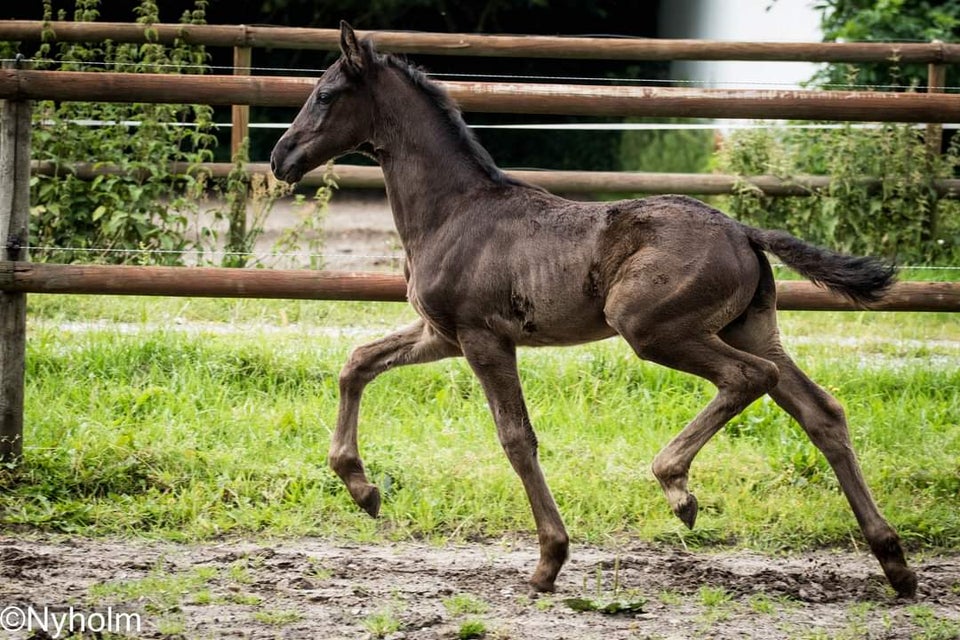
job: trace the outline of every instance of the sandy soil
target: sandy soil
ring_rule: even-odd
[[[370,638],[415,639],[456,638],[465,620],[481,620],[488,638],[542,639],[619,638],[948,638],[960,628],[960,554],[919,559],[920,591],[916,602],[893,599],[873,559],[865,554],[822,551],[787,557],[770,557],[750,552],[690,553],[673,547],[628,543],[616,548],[577,546],[558,583],[559,593],[532,599],[524,582],[536,559],[536,547],[528,540],[431,546],[417,543],[381,544],[339,543],[314,538],[273,541],[229,541],[197,545],[131,540],[40,537],[0,537],[0,607],[73,607],[78,611],[104,611],[108,608],[141,614],[141,638]],[[579,597],[596,599],[599,579],[601,599],[626,604],[646,600],[639,612],[615,614],[573,611],[564,600]],[[451,609],[449,598],[467,593],[486,610],[468,614]],[[148,586],[142,591],[121,591],[97,596],[96,584]],[[174,579],[204,574],[201,582],[185,586]],[[9,637],[39,639],[49,636],[20,630]],[[394,621],[378,637],[373,620]],[[730,597],[709,599],[703,588],[718,594],[721,587]]]

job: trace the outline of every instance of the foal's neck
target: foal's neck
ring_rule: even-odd
[[[416,86],[399,71],[395,71],[380,96],[385,96],[379,106],[379,122],[377,138],[374,142],[378,158],[383,169],[388,197],[400,238],[410,259],[441,225],[458,216],[472,198],[470,194],[481,188],[498,186],[498,170],[483,159],[461,134],[459,122],[420,87]]]

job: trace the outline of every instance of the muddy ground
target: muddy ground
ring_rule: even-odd
[[[0,538],[0,618],[11,638],[49,638],[41,630],[9,632],[15,620],[8,611],[73,606],[77,612],[131,611],[141,615],[140,638],[370,638],[415,639],[456,638],[470,621],[488,638],[545,639],[578,638],[952,638],[960,634],[960,555],[914,558],[920,577],[919,596],[914,602],[893,598],[872,558],[863,553],[823,551],[776,558],[745,551],[691,552],[665,545],[632,544],[603,548],[577,545],[553,595],[532,598],[524,583],[538,556],[532,540],[443,545],[348,543],[313,538],[272,541],[226,541],[192,546],[158,541],[26,536]],[[616,614],[574,611],[565,600],[579,597],[603,604],[640,605],[639,610]]]

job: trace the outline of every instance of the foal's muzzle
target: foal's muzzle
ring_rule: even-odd
[[[298,155],[295,151],[293,141],[286,137],[282,137],[277,143],[271,154],[270,161],[271,170],[276,178],[292,184],[299,181],[303,175],[303,171],[299,168],[297,160]]]

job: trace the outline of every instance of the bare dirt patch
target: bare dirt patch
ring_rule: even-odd
[[[960,635],[960,554],[929,557],[916,561],[921,585],[916,602],[894,599],[872,558],[863,553],[821,551],[777,558],[750,552],[691,553],[665,545],[629,544],[614,548],[578,546],[558,583],[559,593],[531,598],[524,583],[538,556],[533,541],[432,545],[417,543],[374,544],[333,542],[317,538],[188,544],[138,540],[0,536],[0,605],[35,608],[72,606],[77,610],[102,611],[108,608],[142,614],[140,637],[151,638],[457,638],[470,621],[489,638],[555,639],[570,638],[951,638]],[[577,597],[642,605],[641,611],[615,615],[573,611],[564,600]],[[36,630],[13,633],[11,637],[37,639],[50,637]]]

